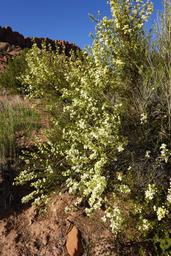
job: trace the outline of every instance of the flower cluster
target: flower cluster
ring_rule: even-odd
[[[76,61],[72,67],[71,71],[66,74],[66,80],[72,87],[64,88],[62,97],[66,99],[69,103],[64,108],[65,114],[69,116],[70,124],[63,129],[63,138],[65,142],[65,152],[66,158],[71,167],[71,168],[67,170],[67,174],[69,177],[67,181],[67,185],[70,189],[71,192],[78,191],[82,193],[84,197],[88,198],[90,209],[85,209],[88,214],[94,209],[100,208],[100,207],[103,202],[103,197],[107,184],[107,180],[104,174],[104,169],[111,156],[117,158],[117,154],[123,151],[127,141],[121,136],[119,135],[120,123],[120,113],[122,110],[122,104],[113,104],[109,96],[102,93],[102,88],[105,89],[108,85],[108,92],[113,90],[108,83],[108,74],[105,75],[106,79],[101,76],[99,78],[99,66],[97,66],[93,59],[88,62],[90,62],[89,67],[84,70],[85,67],[80,62]]]
[[[135,30],[140,29],[143,27],[145,21],[147,21],[153,10],[153,6],[152,2],[148,0],[149,1],[144,2],[141,0],[132,1],[130,0],[125,1],[125,0],[120,1],[110,0],[111,10],[112,10],[112,14],[115,20],[115,25],[118,30],[122,30],[124,34],[131,34],[131,32]]]
[[[108,218],[109,218],[110,222],[110,226],[113,233],[116,234],[121,231],[122,226],[124,219],[122,215],[121,211],[119,207],[115,205],[111,208],[112,207],[108,207],[105,213],[105,216],[107,216],[102,218],[104,219],[102,219],[105,223],[107,217]]]
[[[140,67],[143,67],[144,63],[143,58],[139,58],[138,56],[142,55],[142,49],[143,47],[145,52],[145,46],[140,39],[143,37],[143,27],[144,23],[148,18],[152,12],[153,6],[151,1],[140,1],[110,0],[109,2],[111,7],[112,17],[111,19],[105,17],[99,21],[96,27],[96,34],[91,51],[92,56],[93,56],[96,63],[101,69],[101,75],[105,72],[110,73],[111,77],[113,74],[115,78],[113,81],[111,78],[110,82],[115,89],[115,91],[123,92],[124,95],[128,94],[131,101],[136,100],[132,98],[135,89],[136,96],[137,94],[137,90],[132,82],[135,78],[135,76],[139,77],[140,75]],[[146,116],[143,116],[141,120],[144,124],[147,120]],[[135,75],[135,69],[138,74]],[[128,83],[128,76],[130,81]],[[140,46],[141,42],[143,44]]]
[[[148,188],[145,192],[145,196],[146,200],[152,200],[154,197],[157,191],[156,188],[155,184],[150,184],[149,183]]]
[[[168,210],[163,206],[159,207],[156,209],[157,218],[159,222],[160,221],[164,218],[165,218],[168,213]]]
[[[151,227],[151,222],[150,224],[149,220],[145,219],[142,219],[139,225],[138,229],[142,232],[143,230],[143,232],[147,232]]]
[[[143,124],[147,123],[147,113],[142,113],[141,116],[140,120],[141,124]]]
[[[171,178],[170,181],[170,186],[168,190],[167,199],[168,203],[171,204]]]
[[[163,143],[160,148],[161,152],[160,158],[162,159],[160,160],[163,160],[167,163],[171,155],[171,150],[168,149],[166,144],[164,143]]]

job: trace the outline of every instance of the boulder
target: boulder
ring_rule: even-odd
[[[71,230],[70,231],[67,236],[66,247],[67,251],[69,255],[70,256],[81,256],[83,252],[83,248],[81,240],[81,233],[76,226],[73,226]]]

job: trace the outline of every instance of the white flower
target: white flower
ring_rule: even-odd
[[[170,188],[168,189],[167,200],[171,205],[171,178],[170,180]]]
[[[145,158],[150,158],[150,155],[151,151],[149,150],[147,150],[145,154]]]
[[[135,214],[140,213],[142,213],[142,206],[137,204],[134,204],[134,210]]]
[[[100,219],[104,222],[108,221],[107,220],[106,216],[105,215]]]
[[[149,183],[148,188],[145,192],[145,198],[148,200],[152,200],[153,199],[156,192],[157,191],[155,186],[153,183],[152,185],[150,184]]]
[[[143,124],[147,123],[147,113],[142,113],[140,116],[140,123]]]
[[[123,173],[121,172],[117,172],[116,175],[117,175],[117,179],[120,181],[122,181],[123,177]]]
[[[167,196],[167,200],[171,205],[171,189],[170,189],[168,194]]]
[[[161,150],[161,159],[162,159],[167,163],[169,159],[169,158],[171,155],[171,150],[168,149],[166,144],[163,143],[160,148]]]
[[[122,184],[124,185],[120,185],[119,188],[120,192],[127,194],[131,192],[130,188],[126,185]]]
[[[123,145],[119,145],[117,149],[118,149],[118,152],[122,152],[124,149]]]
[[[115,206],[112,208],[109,207],[106,211],[106,217],[110,219],[111,224],[110,225],[111,228],[113,233],[116,234],[120,231],[123,221],[124,221],[122,216],[121,211],[118,206]]]
[[[163,205],[162,207],[158,207],[157,210],[157,211],[156,214],[157,212],[157,217],[160,222],[168,213],[168,211]]]
[[[148,231],[150,228],[150,224],[148,220],[147,219],[143,219],[142,222],[143,223],[139,226],[139,230]]]
[[[167,146],[164,142],[160,147],[160,149],[166,149]]]

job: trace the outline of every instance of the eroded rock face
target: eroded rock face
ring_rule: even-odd
[[[36,38],[30,37],[25,37],[19,33],[14,31],[9,27],[1,27],[0,25],[0,42],[6,42],[10,44],[11,45],[18,46],[23,49],[26,48],[31,48],[34,42],[35,43],[40,47],[40,49],[42,44],[44,41],[47,46],[50,45],[52,48],[52,50],[55,50],[57,45],[60,49],[61,48],[65,46],[65,52],[67,56],[71,50],[71,49],[75,51],[76,51],[81,49],[77,46],[73,44],[66,41],[60,40],[52,40],[48,38],[40,38],[34,37]]]
[[[52,50],[56,50],[57,46],[58,47],[60,52],[64,49],[66,56],[69,56],[71,50],[75,51],[74,52],[82,50],[79,47],[73,44],[66,41],[60,40],[52,40],[48,38],[41,38],[25,37],[21,34],[12,30],[10,27],[1,27],[0,25],[0,71],[1,73],[4,69],[9,58],[10,58],[17,55],[22,51],[20,50],[27,48],[31,48],[35,42],[40,49],[42,47],[42,43],[44,42],[47,48],[50,46]]]
[[[23,36],[17,32],[13,32],[11,28],[9,27],[0,27],[0,41],[3,42],[7,42],[12,45],[19,46],[22,48],[25,48],[25,40],[24,36]]]

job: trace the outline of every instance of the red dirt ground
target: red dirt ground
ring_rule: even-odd
[[[74,204],[74,199],[67,194],[62,195],[64,196],[55,196],[49,206],[47,213],[39,216],[33,206],[27,209],[23,209],[20,213],[12,212],[0,220],[0,255],[3,256],[68,256],[66,255],[75,256],[87,255],[98,256],[116,256],[114,246],[111,241],[112,236],[110,232],[106,229],[104,225],[100,220],[100,215],[89,218],[85,216],[81,208],[71,212],[68,214],[65,213],[65,206]],[[67,248],[70,250],[68,254]]]

